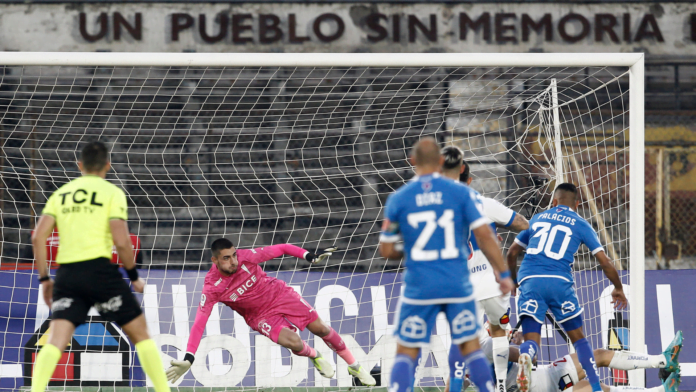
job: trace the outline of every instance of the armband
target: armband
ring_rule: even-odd
[[[381,231],[386,235],[393,236],[391,235],[396,235],[400,233],[399,223],[397,222],[391,222],[389,219],[385,218],[382,225]]]
[[[500,273],[500,279],[504,279],[511,278],[511,274],[510,270],[507,270]]]
[[[126,274],[127,272],[128,277],[131,281],[135,281],[139,279],[137,268],[132,268],[134,269],[126,269]]]

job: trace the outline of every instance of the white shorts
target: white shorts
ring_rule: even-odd
[[[474,294],[479,302],[481,312],[479,315],[479,322],[483,326],[483,313],[487,316],[490,324],[506,326],[509,322],[510,294],[503,296],[501,292],[492,267],[480,250],[475,250],[471,258],[467,261],[470,273],[470,280],[474,288]]]
[[[473,285],[475,297],[479,300],[495,297],[500,297],[502,293],[496,280],[495,274],[493,269],[481,250],[475,250],[467,262],[470,274],[470,281]]]
[[[548,365],[537,366],[536,370],[533,371],[531,378],[530,392],[557,392],[571,390],[579,381],[576,367],[570,355],[567,355],[562,358]]]
[[[502,297],[495,297],[484,299],[479,301],[480,308],[485,313],[488,318],[490,324],[502,326],[504,328],[509,324],[510,296],[509,294]]]

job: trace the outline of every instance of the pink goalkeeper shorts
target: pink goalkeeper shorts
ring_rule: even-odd
[[[318,319],[318,315],[315,309],[311,306],[298,294],[293,290],[289,290],[274,302],[271,309],[267,311],[261,316],[253,320],[249,320],[248,324],[251,328],[267,337],[277,344],[280,331],[284,328],[288,328],[294,331],[298,329],[303,331],[308,325]]]

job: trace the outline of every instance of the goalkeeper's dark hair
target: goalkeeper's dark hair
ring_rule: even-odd
[[[95,141],[87,144],[82,150],[80,160],[82,163],[83,169],[87,172],[98,172],[103,169],[109,160],[109,152],[105,143],[99,141]]]
[[[219,255],[220,251],[225,249],[229,249],[233,247],[233,243],[229,240],[224,238],[222,238],[215,240],[211,245],[211,250],[214,256],[215,256]]]
[[[471,175],[470,170],[470,165],[466,161],[462,161],[463,169],[462,173],[460,174],[459,181],[465,184],[467,183]]]
[[[458,147],[454,146],[447,146],[440,151],[444,159],[443,170],[450,170],[458,168],[462,165],[463,159],[463,152]]]
[[[576,186],[574,184],[570,183],[560,183],[555,189],[554,194],[561,192],[568,196],[572,196],[574,202],[578,199],[578,190]]]

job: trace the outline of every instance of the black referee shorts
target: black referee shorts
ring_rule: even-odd
[[[90,308],[94,306],[103,318],[123,326],[142,314],[140,306],[130,288],[119,271],[117,265],[113,264],[106,258],[97,258],[97,259],[74,263],[60,265],[57,272],[53,292],[53,302],[51,308],[54,319],[64,319],[73,323],[76,327],[85,322]]]

